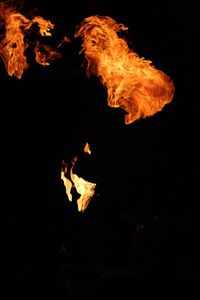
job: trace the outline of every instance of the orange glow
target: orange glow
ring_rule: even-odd
[[[129,29],[122,24],[119,24],[110,17],[92,16],[85,19],[75,34],[75,37],[83,37],[82,51],[84,52],[87,63],[87,75],[93,74],[99,76],[103,84],[107,87],[108,97],[108,105],[115,108],[120,107],[126,111],[125,119],[125,123],[129,124],[142,117],[151,116],[160,111],[164,106],[172,100],[174,92],[174,86],[172,80],[164,73],[158,70],[153,66],[151,61],[141,58],[134,52],[130,50],[125,40],[118,37],[117,33]]]
[[[36,62],[44,66],[49,66],[51,61],[55,61],[55,60],[60,58],[61,56],[61,55],[58,51],[54,50],[49,46],[41,44],[42,43],[37,42],[36,46],[34,50],[35,54],[35,58]]]
[[[58,48],[60,48],[63,44],[68,43],[72,42],[71,41],[68,37],[64,36],[60,43],[57,47]]]
[[[35,58],[36,62],[44,66],[49,66],[51,62],[52,62],[60,58],[61,58],[61,54],[56,50],[52,49],[50,46],[44,45],[37,41],[36,46],[34,50],[35,54]],[[70,43],[71,41],[70,39],[65,36],[64,37],[57,47],[55,48],[57,49],[61,47],[65,43]]]
[[[78,211],[83,213],[89,204],[95,192],[95,190],[96,184],[94,183],[89,182],[84,179],[73,173],[73,169],[78,158],[76,157],[75,157],[72,162],[72,166],[69,173],[70,179],[67,178],[68,174],[67,164],[63,161],[62,163],[61,174],[61,178],[63,181],[69,201],[72,201],[72,197],[71,190],[73,186],[74,186],[77,192],[80,196],[78,200],[77,201]]]
[[[84,148],[84,152],[89,154],[90,156],[91,154],[90,146],[87,142]]]
[[[0,43],[0,55],[3,60],[8,74],[11,76],[15,75],[19,79],[22,77],[23,73],[28,67],[27,59],[25,54],[25,50],[30,46],[30,42],[25,38],[27,32],[31,30],[33,24],[38,24],[38,33],[42,36],[51,36],[51,30],[55,27],[49,20],[45,20],[41,17],[37,16],[30,20],[14,9],[9,7],[1,2],[0,7],[0,17],[4,20],[5,24],[5,33]],[[35,47],[36,59],[37,62],[43,65],[49,65],[49,62],[53,60],[54,58],[58,58],[59,54],[55,51],[53,51],[50,47],[42,45],[37,42]]]

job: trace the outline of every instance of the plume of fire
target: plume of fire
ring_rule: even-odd
[[[9,7],[4,3],[0,3],[0,18],[4,20],[5,26],[5,32],[4,36],[0,42],[0,55],[3,60],[8,74],[11,76],[15,75],[19,79],[22,77],[23,73],[28,67],[27,59],[25,53],[26,49],[30,46],[29,41],[25,37],[27,32],[30,31],[33,25],[36,24],[38,25],[39,35],[48,37],[51,36],[51,30],[54,29],[54,25],[48,20],[46,20],[39,16],[37,16],[30,20],[17,11],[13,7]],[[61,56],[57,51],[53,50],[49,47],[37,42],[34,50],[35,54],[35,58],[38,63],[44,66],[49,65],[49,62]]]
[[[75,37],[82,37],[83,41],[82,46],[82,52],[84,52],[87,63],[87,76],[93,74],[99,76],[103,84],[107,87],[108,97],[108,105],[115,108],[120,107],[126,111],[125,119],[125,123],[129,124],[142,117],[152,116],[159,111],[168,103],[172,100],[174,92],[174,86],[172,80],[163,72],[157,69],[153,66],[151,61],[139,57],[138,54],[130,50],[125,40],[118,37],[117,33],[129,29],[122,24],[119,24],[110,17],[102,16],[92,16],[85,19],[75,33]]]
[[[80,196],[78,200],[77,201],[78,211],[83,213],[89,204],[95,192],[95,190],[96,184],[94,183],[89,182],[84,179],[73,173],[73,169],[76,162],[78,158],[76,156],[72,161],[72,166],[69,173],[71,179],[67,178],[68,174],[68,167],[67,169],[68,164],[63,161],[62,163],[61,174],[61,178],[63,181],[65,188],[69,201],[72,201],[73,197],[71,192],[73,185]],[[87,146],[89,150],[89,145],[87,142]],[[85,146],[84,150],[87,147]]]

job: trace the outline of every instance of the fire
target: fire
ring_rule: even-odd
[[[71,192],[73,185],[80,196],[78,200],[77,201],[78,211],[83,213],[89,204],[95,192],[95,190],[96,184],[94,183],[89,182],[84,179],[73,173],[73,169],[78,158],[76,156],[72,161],[72,166],[69,173],[70,173],[70,179],[67,178],[68,168],[67,169],[67,164],[63,160],[62,165],[61,174],[61,178],[63,181],[69,201],[72,201],[72,194]]]
[[[39,16],[37,16],[30,20],[14,9],[2,3],[0,5],[0,18],[4,20],[5,26],[5,33],[3,38],[0,42],[0,55],[3,60],[8,74],[11,76],[15,75],[19,79],[22,77],[23,73],[28,67],[27,59],[25,53],[26,49],[30,46],[30,42],[25,38],[27,33],[32,29],[33,24],[38,24],[39,35],[48,37],[51,36],[51,31],[55,26],[48,20],[46,20]],[[51,61],[59,56],[57,52],[52,50],[49,46],[42,45],[37,42],[34,52],[35,52],[37,62],[43,65],[49,65],[49,61]]]
[[[44,66],[49,66],[51,62],[52,62],[60,58],[61,58],[61,54],[56,50],[52,49],[50,46],[41,44],[39,41],[37,41],[36,46],[34,50],[35,54],[35,58],[36,62]],[[70,43],[71,41],[68,37],[64,36],[64,37],[56,48],[57,49],[61,47],[65,43]]]
[[[58,48],[60,48],[63,44],[68,43],[70,43],[72,41],[67,37],[65,35],[57,47]]]
[[[84,148],[84,152],[89,154],[90,156],[91,154],[90,146],[87,142]]]
[[[129,29],[122,24],[119,24],[110,17],[98,16],[91,16],[83,21],[74,36],[83,38],[82,51],[84,52],[87,63],[87,75],[93,74],[99,76],[103,84],[107,87],[108,97],[108,105],[115,108],[120,107],[126,111],[125,119],[125,123],[129,124],[142,117],[152,116],[159,111],[168,103],[172,100],[174,92],[174,86],[172,80],[163,72],[157,69],[153,66],[151,61],[145,59],[138,56],[138,54],[130,50],[125,40],[118,37],[117,33]]]
[[[51,61],[55,61],[55,60],[60,58],[61,56],[61,54],[57,52],[58,51],[52,49],[50,46],[44,45],[39,42],[38,41],[34,50],[35,54],[35,58],[36,62],[44,66],[49,66]]]
[[[69,201],[72,201],[72,196],[71,192],[72,186],[73,186],[71,181],[66,177],[67,173],[67,164],[64,163],[64,160],[63,162],[63,166],[61,170],[61,178],[63,181],[66,191],[66,193],[68,197]]]

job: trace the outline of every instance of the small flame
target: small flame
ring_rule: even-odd
[[[134,52],[130,50],[125,40],[118,37],[117,32],[127,30],[128,28],[109,17],[93,16],[85,19],[75,34],[75,37],[83,37],[82,51],[84,51],[87,62],[87,75],[93,74],[99,76],[103,84],[107,87],[108,93],[108,105],[115,108],[120,107],[126,111],[125,119],[125,123],[129,124],[142,117],[150,116],[161,110],[164,106],[172,100],[174,92],[174,86],[172,80],[164,73],[158,70],[153,66],[151,61],[141,58]]]
[[[77,201],[78,211],[83,213],[89,204],[95,192],[95,190],[96,184],[94,183],[89,182],[84,179],[73,173],[73,169],[75,164],[76,163],[78,158],[76,157],[75,157],[72,162],[72,166],[70,170],[70,175],[71,181],[67,178],[68,168],[67,170],[67,165],[63,160],[62,165],[61,174],[61,178],[63,181],[69,201],[72,201],[72,197],[71,190],[73,186],[74,186],[77,192],[80,196],[78,200]]]
[[[49,66],[51,62],[53,62],[56,60],[61,58],[61,54],[56,50],[52,49],[52,47],[45,45],[44,45],[37,41],[36,46],[34,50],[36,56],[35,57],[36,62],[44,66]],[[71,41],[68,37],[64,36],[64,37],[56,48],[56,49],[60,48],[66,43],[70,43]]]
[[[55,61],[55,60],[60,58],[61,56],[61,54],[57,51],[52,49],[50,46],[44,45],[39,42],[38,41],[34,50],[36,56],[35,57],[36,62],[44,66],[49,66],[51,61]]]
[[[54,25],[48,20],[44,20],[42,17],[38,16],[36,16],[30,23],[29,28],[33,25],[31,24],[37,23],[39,27],[39,33],[43,36],[50,36],[52,35],[50,31],[52,29],[54,29]]]
[[[61,179],[63,180],[66,191],[66,193],[68,197],[69,201],[72,201],[72,196],[71,192],[72,186],[72,182],[66,177],[67,171],[67,165],[63,163],[63,167],[61,171]]]
[[[74,186],[80,195],[79,199],[77,200],[78,210],[80,212],[84,212],[87,207],[89,204],[94,194],[96,185],[97,184],[93,183],[87,181],[73,173],[73,169],[75,162],[74,160],[73,165],[70,171],[71,179],[74,184]]]
[[[0,5],[0,16],[3,21],[4,19],[5,27],[5,34],[0,43],[0,55],[3,60],[8,74],[11,76],[15,75],[20,80],[23,74],[23,73],[28,67],[27,59],[25,55],[25,50],[30,46],[30,42],[25,37],[27,32],[31,30],[33,24],[38,24],[39,35],[47,37],[51,36],[51,30],[54,29],[54,25],[48,20],[46,20],[39,16],[35,16],[31,21],[13,8],[9,7],[2,2]],[[36,41],[36,46],[34,50],[36,57],[35,57],[37,62],[42,65],[45,66],[49,65],[49,62],[53,61],[55,58],[59,58],[60,54],[56,51],[52,50],[51,47],[42,44]]]
[[[71,43],[71,40],[67,37],[65,35],[57,47],[57,48],[61,48],[59,47],[63,46],[63,44],[67,43]]]
[[[86,144],[84,148],[84,152],[89,154],[90,156],[91,154],[91,152],[89,143],[86,143]]]

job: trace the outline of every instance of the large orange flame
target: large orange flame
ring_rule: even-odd
[[[67,178],[68,168],[67,169],[67,164],[63,160],[62,164],[61,173],[61,178],[63,181],[69,201],[72,201],[72,195],[71,190],[73,186],[74,186],[77,192],[80,196],[78,200],[77,201],[78,211],[83,213],[89,204],[95,192],[95,190],[96,184],[87,181],[77,175],[73,173],[73,169],[76,162],[78,158],[76,157],[75,157],[72,162],[72,166],[70,170],[70,176],[71,180]],[[89,145],[88,142],[86,145],[87,145],[89,149]]]
[[[0,55],[3,60],[8,74],[11,76],[15,75],[19,80],[22,76],[25,69],[26,70],[28,66],[27,59],[25,55],[25,50],[29,47],[29,43],[25,37],[26,33],[31,30],[33,24],[37,24],[39,29],[39,34],[42,36],[51,36],[51,30],[55,27],[49,20],[45,20],[41,17],[37,16],[30,20],[17,11],[13,8],[9,7],[2,2],[0,5],[0,18],[4,20],[5,24],[5,34],[3,38],[0,42]],[[34,51],[36,55],[36,61],[43,65],[49,65],[49,61],[51,61],[59,56],[57,52],[52,50],[50,47],[42,45],[37,42],[36,46]]]
[[[75,34],[75,37],[83,37],[82,51],[84,51],[87,62],[87,75],[94,74],[99,76],[103,84],[107,87],[108,93],[108,105],[112,107],[120,107],[126,111],[125,119],[125,123],[129,124],[142,117],[150,116],[161,110],[164,106],[172,100],[174,92],[174,86],[172,80],[164,73],[158,70],[152,65],[151,61],[141,58],[134,52],[130,50],[125,40],[118,37],[117,32],[127,30],[128,28],[109,17],[99,16],[92,16],[85,19]]]

